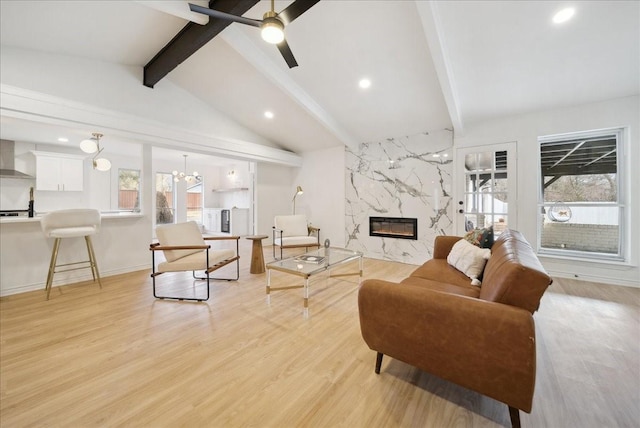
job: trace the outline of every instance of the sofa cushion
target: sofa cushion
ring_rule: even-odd
[[[479,277],[483,272],[485,265],[491,254],[491,250],[479,248],[463,239],[455,243],[446,259],[448,263],[463,273],[472,280],[471,285],[480,285]]]
[[[202,250],[184,257],[178,259],[172,262],[163,262],[159,263],[157,268],[158,272],[175,272],[205,270],[209,267],[213,266],[225,260],[230,259],[236,256],[235,251],[230,249],[225,249],[215,250],[209,249],[209,262],[207,266],[206,250]]]
[[[464,287],[471,287],[470,284],[469,278],[461,272],[450,265],[448,263],[446,259],[430,259],[411,273],[410,277],[433,280]]]
[[[450,284],[437,279],[428,279],[411,276],[401,281],[401,284],[427,288],[433,291],[441,292],[478,298],[480,292],[479,288],[469,284],[468,278],[465,278],[466,284],[458,285]]]
[[[291,236],[293,237],[275,238],[274,245],[279,246],[302,246],[306,245],[311,246],[317,246],[318,242],[317,237],[311,236]]]

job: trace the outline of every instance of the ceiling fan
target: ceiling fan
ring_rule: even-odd
[[[251,19],[223,12],[189,3],[190,10],[194,12],[201,13],[212,17],[231,21],[261,28],[261,34],[263,39],[269,43],[276,44],[290,69],[299,65],[298,64],[287,42],[284,37],[284,27],[289,24],[321,0],[296,0],[281,12],[277,14],[274,9],[274,0],[271,0],[271,10],[265,13],[262,20]]]

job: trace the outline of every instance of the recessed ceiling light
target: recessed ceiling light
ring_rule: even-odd
[[[265,117],[269,119],[273,119],[274,117],[274,116],[273,112],[269,111],[265,111],[264,114]]]
[[[359,87],[363,89],[366,89],[370,87],[371,85],[371,80],[367,78],[364,78],[359,81]]]
[[[575,13],[575,9],[570,7],[561,10],[554,15],[552,19],[554,23],[559,24],[559,23],[563,23],[567,21],[572,18]]]
[[[60,142],[68,142],[69,140],[67,138],[63,137],[59,137],[58,140]]]

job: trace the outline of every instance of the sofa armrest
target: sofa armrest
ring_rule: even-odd
[[[434,291],[424,287],[399,284],[381,280],[370,279],[363,281],[358,296],[359,312],[362,336],[371,349],[419,368],[425,371],[496,399],[516,408],[530,413],[535,382],[535,329],[532,315],[524,309],[464,296]]]
[[[446,259],[451,250],[455,243],[462,239],[461,237],[457,236],[450,236],[438,235],[435,239],[434,244],[433,259]]]

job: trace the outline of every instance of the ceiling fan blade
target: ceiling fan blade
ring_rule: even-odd
[[[262,25],[262,21],[243,17],[207,8],[197,5],[189,3],[189,6],[191,11],[207,15],[216,18],[227,20],[252,26],[256,27],[260,27]]]
[[[285,60],[289,68],[293,68],[299,65],[298,64],[286,40],[283,40],[281,43],[277,44],[278,49]]]
[[[285,26],[292,22],[294,20],[313,6],[321,0],[297,0],[290,5],[277,15],[283,22]]]

